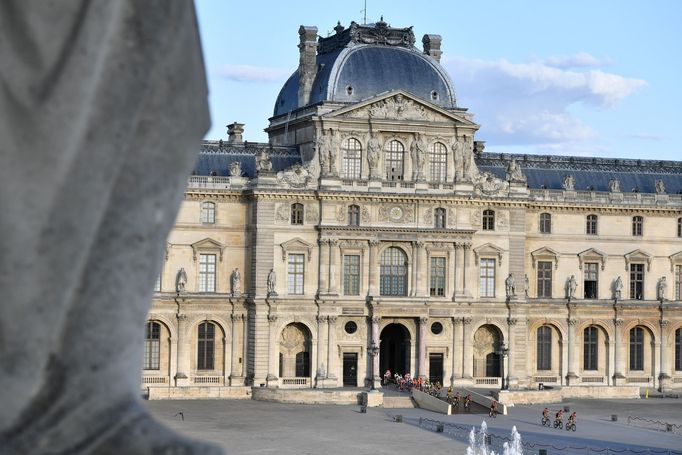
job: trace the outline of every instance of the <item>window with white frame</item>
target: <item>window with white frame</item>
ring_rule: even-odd
[[[362,147],[360,141],[354,138],[349,138],[344,142],[342,168],[342,177],[346,179],[359,179],[361,176],[361,161]]]
[[[675,268],[675,274],[674,278],[675,288],[675,296],[676,300],[682,300],[682,265],[676,265]]]
[[[215,324],[205,321],[198,325],[198,345],[197,370],[213,370],[215,363]]]
[[[288,254],[288,294],[300,295],[304,293],[304,262],[305,254]]]
[[[431,181],[436,182],[444,182],[446,179],[447,147],[443,144],[439,142],[436,142],[432,144],[429,156],[429,173]]]
[[[208,224],[215,224],[215,211],[216,213],[215,203],[206,201],[207,202],[202,202],[201,207],[201,222]]]
[[[636,216],[632,218],[632,235],[635,236],[642,236],[643,234],[643,217],[641,216]]]
[[[408,267],[406,254],[403,250],[397,247],[388,247],[381,253],[380,262],[380,294],[394,296],[407,296],[407,271]]]
[[[211,293],[216,292],[216,254],[199,254],[199,292]]]
[[[443,208],[437,208],[435,209],[434,218],[434,227],[437,229],[445,229],[446,227],[446,210]]]
[[[343,255],[343,281],[344,295],[360,295],[360,255]]]
[[[150,321],[146,325],[146,332],[144,358],[144,370],[159,370],[160,366],[160,324]]]
[[[540,233],[548,234],[551,233],[551,214],[547,213],[542,213],[541,215],[540,213],[539,225],[539,229]]]
[[[399,180],[403,180],[404,147],[403,144],[396,140],[391,140],[385,148],[385,163],[386,179],[392,181]]]
[[[479,266],[480,288],[480,297],[495,297],[495,276],[496,260],[492,258],[481,258]]]
[[[588,263],[590,262],[584,264],[584,287],[583,285],[584,293],[584,298],[589,299],[598,299],[598,275],[599,263]]]
[[[445,257],[431,257],[430,272],[430,296],[444,296],[445,294],[446,259]]]
[[[548,261],[537,261],[537,298],[552,298],[552,262]]]
[[[598,219],[597,215],[591,214],[587,216],[586,221],[586,234],[591,235],[597,235],[598,233]]]
[[[640,264],[630,264],[630,299],[643,300],[644,296],[644,264],[638,263]]]
[[[161,273],[159,273],[156,278],[156,281],[154,287],[154,292],[160,292],[161,290]]]

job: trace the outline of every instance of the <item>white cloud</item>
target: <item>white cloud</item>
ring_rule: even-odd
[[[290,75],[291,71],[287,69],[267,67],[262,67],[247,65],[225,65],[218,70],[218,75],[228,80],[240,82],[279,82],[284,81]]]
[[[663,140],[663,137],[659,135],[650,133],[633,133],[628,135],[625,137],[632,139],[637,139],[649,141],[659,141]]]
[[[453,57],[443,59],[443,63],[453,77],[457,91],[464,95],[457,101],[460,105],[471,108],[476,116],[476,121],[482,125],[481,138],[487,140],[492,145],[552,144],[573,143],[593,140],[599,135],[592,127],[570,112],[570,106],[579,104],[588,107],[603,109],[611,108],[647,83],[643,80],[624,77],[598,69],[582,70],[570,70],[558,67],[564,65],[589,67],[598,64],[598,60],[588,54],[579,54],[571,57],[551,57],[552,66],[546,60],[527,63],[513,63],[503,59],[494,61]]]
[[[600,60],[588,53],[584,52],[580,52],[570,56],[553,56],[540,60],[540,62],[548,66],[559,68],[579,68],[600,66],[609,62]]]

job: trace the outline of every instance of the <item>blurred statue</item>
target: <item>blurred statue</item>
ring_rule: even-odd
[[[176,293],[179,294],[186,292],[185,288],[187,281],[187,275],[184,268],[180,268],[177,273],[176,276]]]

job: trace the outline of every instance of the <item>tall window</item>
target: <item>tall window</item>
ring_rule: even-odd
[[[676,329],[675,332],[675,371],[682,371],[682,329]]]
[[[361,155],[362,149],[361,144],[357,139],[349,138],[344,142],[342,176],[347,179],[359,179],[361,176]]]
[[[540,298],[552,298],[552,262],[548,261],[539,261],[537,264],[537,296]]]
[[[482,229],[485,230],[494,230],[495,226],[495,212],[492,210],[488,209],[483,211],[482,222]]]
[[[598,233],[598,219],[597,215],[592,214],[587,216],[586,221],[586,234],[591,235],[597,235]]]
[[[215,203],[211,202],[202,202],[201,207],[201,223],[207,223],[211,224],[215,223]]]
[[[480,297],[495,297],[495,259],[487,258],[481,258],[480,263]]]
[[[295,361],[295,373],[296,377],[305,377],[310,376],[310,353],[306,351],[301,351],[296,354]]]
[[[643,217],[639,216],[636,216],[632,218],[632,235],[635,236],[642,236],[643,234]]]
[[[291,225],[303,225],[303,217],[304,211],[303,204],[299,203],[295,203],[291,205]]]
[[[198,370],[214,370],[215,344],[215,325],[207,321],[200,323],[198,330],[198,344],[197,367]]]
[[[542,213],[541,215],[540,213],[540,218],[539,223],[540,233],[548,234],[551,233],[551,215],[548,213]]]
[[[598,329],[595,327],[588,327],[584,329],[583,340],[584,349],[583,362],[583,370],[598,370]]]
[[[384,295],[403,296],[407,295],[407,259],[406,255],[400,248],[394,247],[389,247],[382,252],[380,260],[380,294]]]
[[[630,299],[643,300],[644,288],[644,264],[630,264]]]
[[[360,295],[360,255],[344,255],[343,260],[343,277],[344,295]]]
[[[446,171],[447,149],[445,145],[439,142],[435,142],[431,147],[429,157],[430,179],[434,182],[444,182],[446,179]]]
[[[594,299],[598,298],[598,263],[584,263],[584,298],[589,299]]]
[[[359,226],[360,224],[360,207],[356,205],[350,205],[348,208],[348,217],[349,223],[347,223],[351,226]]]
[[[443,229],[446,228],[446,212],[444,208],[437,208],[435,209],[434,220],[434,224],[435,228],[439,229]]]
[[[630,330],[630,370],[639,371],[644,370],[644,330],[640,327],[636,327]]]
[[[386,179],[391,181],[396,180],[403,180],[404,145],[396,140],[391,140],[385,149],[385,159]]]
[[[159,273],[156,278],[156,281],[154,287],[154,292],[160,292],[161,290],[161,273]]]
[[[199,259],[199,292],[216,292],[216,254],[200,254]]]
[[[148,322],[146,325],[146,332],[144,358],[144,370],[159,370],[160,346],[160,324],[153,322]]]
[[[288,254],[288,293],[298,295],[303,294],[304,290],[304,254]]]
[[[680,265],[676,265],[675,270],[674,282],[675,284],[675,290],[676,300],[682,300],[682,266]]]
[[[677,235],[678,237],[682,237],[682,218],[678,218],[677,223]]]
[[[548,326],[542,326],[537,329],[537,370],[551,370],[552,337],[551,328]]]
[[[431,257],[430,284],[430,296],[445,296],[445,285],[446,263],[446,257]]]

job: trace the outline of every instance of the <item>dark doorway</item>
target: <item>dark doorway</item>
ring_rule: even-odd
[[[410,368],[410,336],[409,332],[403,325],[394,323],[386,326],[381,333],[380,338],[380,369],[379,376],[383,376],[387,369],[391,370],[392,374],[398,373],[402,375],[406,373],[411,373]]]
[[[310,357],[308,352],[303,351],[296,354],[296,377],[306,377],[310,376]]]
[[[486,357],[486,377],[501,377],[501,369],[500,354],[494,353],[489,353]]]
[[[347,353],[343,352],[343,386],[357,387],[357,365],[358,353]]]
[[[441,353],[429,353],[429,380],[433,385],[438,381],[442,386],[443,382],[443,363],[444,355]]]

